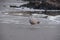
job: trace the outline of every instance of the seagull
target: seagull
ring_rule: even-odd
[[[29,23],[32,25],[39,24],[40,22],[36,19],[29,19]]]

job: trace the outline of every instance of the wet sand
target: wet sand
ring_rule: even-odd
[[[60,40],[60,23],[56,23],[56,22],[46,19],[42,18],[39,19],[41,23],[40,24],[31,26],[28,21],[29,19],[25,17],[15,16],[9,16],[1,15],[0,18],[0,40]]]

